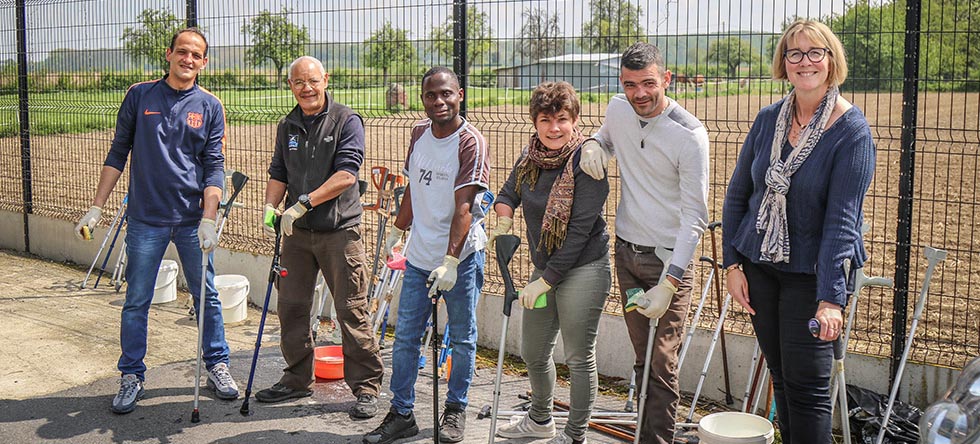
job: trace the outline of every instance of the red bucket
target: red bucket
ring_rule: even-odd
[[[314,348],[314,372],[316,377],[329,380],[342,379],[344,376],[343,365],[344,359],[341,345],[331,345],[329,346],[322,346]]]

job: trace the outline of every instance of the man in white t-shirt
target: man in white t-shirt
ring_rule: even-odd
[[[485,138],[459,114],[459,105],[465,95],[454,72],[444,67],[433,67],[423,77],[421,99],[428,118],[414,125],[403,174],[409,179],[397,218],[387,236],[386,249],[390,255],[409,225],[412,231],[411,243],[406,252],[407,262],[399,302],[395,341],[392,352],[391,409],[380,426],[364,436],[363,442],[369,444],[385,444],[417,434],[419,430],[413,414],[420,347],[427,320],[431,312],[431,298],[441,292],[447,312],[453,362],[442,421],[438,432],[441,442],[454,443],[462,441],[465,424],[465,406],[475,364],[477,336],[476,305],[484,280],[486,234],[481,224],[484,214],[480,204],[489,186],[489,159]]]
[[[623,313],[635,354],[634,369],[642,376],[650,319],[659,319],[654,339],[651,367],[640,442],[666,444],[673,443],[676,409],[679,398],[677,371],[678,352],[684,332],[693,281],[692,259],[707,222],[708,135],[702,123],[664,93],[672,78],[659,50],[652,44],[638,42],[629,47],[622,56],[620,78],[625,94],[618,94],[610,100],[603,125],[594,137],[600,142],[583,146],[581,169],[597,179],[604,177],[606,164],[611,156],[617,156],[621,179],[622,192],[615,219],[615,266],[624,308],[629,289],[640,288],[651,303],[648,307]],[[653,252],[659,246],[674,250],[669,264],[664,264]],[[663,283],[659,281],[664,266],[668,271]]]

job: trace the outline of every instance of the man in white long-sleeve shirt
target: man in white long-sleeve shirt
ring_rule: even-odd
[[[682,341],[693,280],[692,259],[707,222],[708,135],[700,121],[664,93],[672,77],[655,45],[639,42],[629,47],[622,56],[620,80],[626,94],[615,95],[609,103],[603,125],[594,137],[599,141],[583,147],[581,169],[597,179],[603,178],[609,158],[616,155],[621,175],[622,192],[615,219],[615,266],[624,307],[629,289],[643,289],[650,306],[623,313],[636,357],[634,368],[642,376],[649,329],[649,318],[659,318],[654,340],[652,360],[640,442],[667,444],[673,443],[676,409],[679,397],[677,374],[678,349]],[[664,264],[653,252],[657,246],[673,250],[670,264]],[[668,266],[666,279],[659,281],[664,266]]]

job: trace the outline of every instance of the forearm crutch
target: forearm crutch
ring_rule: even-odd
[[[717,247],[716,236],[716,229],[722,225],[720,221],[711,222],[707,227],[711,234],[712,254],[713,263],[712,264],[716,277],[718,277],[715,281],[716,304],[722,304],[722,291]],[[727,354],[727,349],[726,338],[724,328],[722,328],[720,336],[722,355],[723,372],[725,389],[726,404],[731,405],[734,401],[731,391]]]
[[[202,251],[202,271],[200,281],[198,317],[198,328],[196,358],[196,376],[194,382],[194,395],[191,422],[196,423],[200,422],[199,403],[200,382],[203,353],[203,334],[206,302],[207,274],[210,255]],[[241,172],[235,171],[232,175],[232,183],[234,190],[228,201],[224,205],[223,214],[219,214],[217,223],[218,225],[215,242],[220,242],[220,237],[234,202],[249,178]]]
[[[715,271],[714,260],[705,256],[701,256],[700,261],[709,263],[711,267],[708,277],[703,287],[701,296],[698,305],[691,323],[687,330],[685,338],[680,351],[677,368],[677,372],[680,373],[687,352],[700,318],[707,296],[711,289],[711,285],[715,275]]]
[[[496,431],[499,403],[501,392],[500,388],[502,376],[502,371],[505,355],[507,333],[512,309],[512,303],[517,299],[518,295],[508,267],[521,242],[519,237],[509,234],[504,234],[497,237],[495,242],[496,258],[498,266],[504,285],[504,298],[502,308],[502,315],[501,335],[498,350],[498,358],[494,382],[492,407],[490,412],[491,422],[488,443],[493,444]]]
[[[904,369],[911,347],[919,320],[925,305],[928,293],[928,289],[937,264],[945,259],[947,255],[947,251],[926,246],[925,249],[925,256],[928,261],[928,265],[925,275],[922,289],[914,313],[912,322],[891,390],[888,403],[882,420],[881,427],[876,442],[878,444],[882,444],[895,400],[897,396],[903,374]]]
[[[727,293],[719,314],[719,318],[714,330],[711,343],[709,346],[707,353],[696,388],[689,413],[686,419],[690,423],[693,418],[698,400],[700,394],[705,380],[714,350],[720,336],[731,299],[731,295]]]
[[[85,288],[90,277],[99,258],[104,250],[109,237],[108,233],[112,232],[118,222],[124,213],[128,202],[128,193],[124,196],[123,200],[111,222],[106,232],[107,234],[103,239],[81,285],[80,290]]]
[[[644,416],[644,412],[646,401],[653,347],[656,332],[659,322],[659,318],[651,318],[649,322],[649,328],[645,352],[643,376],[641,382],[641,389],[638,407],[636,426],[636,431],[634,435],[634,444],[639,444]],[[661,283],[666,278],[670,262],[672,252],[662,247],[655,247],[655,253],[662,263],[663,269],[660,278]]]

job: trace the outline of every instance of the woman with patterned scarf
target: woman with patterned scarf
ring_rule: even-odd
[[[842,43],[824,23],[801,19],[792,24],[781,37],[775,50],[772,70],[774,79],[788,79],[794,88],[784,99],[759,111],[742,148],[726,194],[723,216],[724,263],[729,293],[750,313],[755,331],[771,372],[779,426],[784,444],[831,443],[831,400],[829,392],[833,361],[832,342],[838,339],[843,323],[842,309],[847,305],[845,261],[855,270],[864,264],[866,254],[860,234],[863,201],[874,174],[876,150],[865,115],[841,96],[838,87],[846,79],[847,67]],[[820,331],[816,338],[807,329],[811,317],[820,322]]]
[[[527,366],[532,392],[532,404],[528,415],[498,429],[498,436],[509,438],[553,438],[552,443],[584,443],[588,420],[596,397],[597,375],[595,348],[598,324],[611,283],[609,236],[603,216],[603,209],[609,190],[608,179],[595,180],[579,168],[581,146],[587,141],[596,143],[582,135],[578,127],[580,104],[573,87],[568,82],[545,82],[535,88],[530,99],[530,116],[536,130],[499,193],[494,209],[499,219],[490,239],[509,231],[515,209],[522,205],[530,256],[535,269],[520,294],[520,301],[524,308],[522,328],[522,354]],[[555,422],[552,417],[552,399],[556,376],[553,352],[559,332],[562,336],[571,381],[569,417],[564,432],[556,436]],[[535,303],[540,296],[544,305]]]

